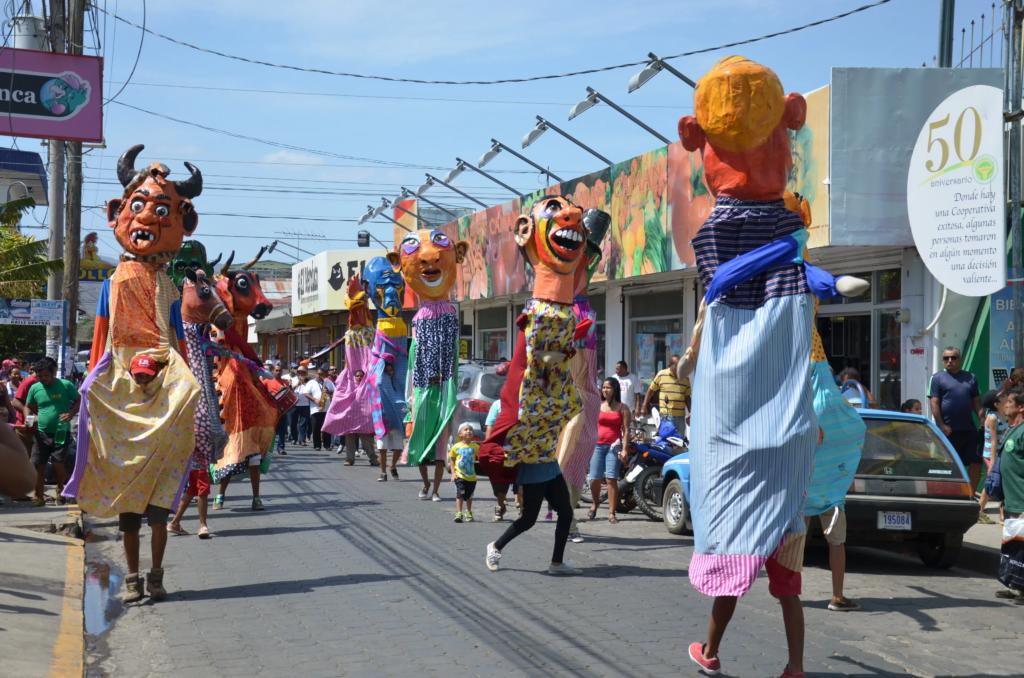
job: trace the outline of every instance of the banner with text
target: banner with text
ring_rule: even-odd
[[[8,118],[0,127],[1,135],[93,142],[103,142],[101,95],[103,62],[101,57],[85,56],[7,48],[0,51],[0,116]]]

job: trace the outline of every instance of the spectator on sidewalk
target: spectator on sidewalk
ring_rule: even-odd
[[[1009,427],[1005,413],[1005,409],[1008,398],[1007,392],[991,390],[987,392],[982,399],[986,414],[984,421],[984,438],[983,457],[989,472],[998,456],[998,450],[1004,439]],[[995,524],[993,520],[986,515],[985,510],[990,498],[987,491],[983,489],[979,504],[980,509],[978,522],[982,524]]]
[[[667,419],[672,422],[680,436],[685,435],[686,427],[686,417],[691,405],[691,388],[689,378],[677,379],[675,368],[681,358],[677,355],[672,355],[666,368],[657,373],[644,399],[642,413],[650,414],[650,401],[658,393],[660,415],[663,420]]]
[[[640,407],[641,403],[642,383],[638,376],[629,372],[628,364],[624,360],[620,360],[615,367],[615,377],[619,383],[622,398],[621,402],[633,411],[638,413],[642,412]]]
[[[953,346],[944,349],[942,359],[945,370],[932,375],[929,396],[932,415],[937,425],[953,446],[968,472],[972,492],[976,491],[980,478],[982,457],[980,453],[980,439],[979,428],[972,418],[973,413],[981,423],[985,419],[977,379],[972,373],[961,370],[961,351]]]
[[[914,399],[909,399],[902,403],[899,411],[902,413],[908,413],[923,416],[923,409],[920,400]]]
[[[1024,386],[1017,386],[1011,389],[1005,410],[1010,426],[999,452],[1001,481],[1004,498],[1003,506],[1006,519],[1019,519],[1024,512],[1024,424],[1024,390]],[[1007,588],[996,592],[996,596],[1002,598],[1020,598],[1024,592]]]
[[[298,397],[297,405],[292,410],[296,413],[293,433],[298,445],[305,446],[310,437],[310,421],[311,413],[310,402],[304,395],[306,386],[309,381],[307,367],[299,365],[296,371],[296,377],[292,382],[292,387]]]
[[[322,429],[333,388],[329,388],[326,379],[326,372],[322,367],[317,369],[315,378],[307,381],[300,397],[304,397],[309,407],[314,451],[318,451],[325,447],[329,452],[331,448],[331,435],[323,433]]]
[[[37,471],[36,486],[33,505],[39,507],[45,506],[44,485],[47,462],[52,459],[52,465],[57,481],[57,505],[64,505],[66,500],[60,495],[66,480],[64,464],[70,449],[70,421],[77,412],[80,402],[79,392],[70,381],[56,377],[57,362],[47,356],[34,364],[37,382],[30,387],[26,397],[25,404],[31,414],[38,417],[33,433],[34,443],[31,460]]]

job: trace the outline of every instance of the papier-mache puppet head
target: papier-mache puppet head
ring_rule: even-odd
[[[725,195],[744,200],[778,200],[782,198],[793,161],[788,130],[800,130],[805,123],[807,108],[805,99],[798,93],[785,94],[780,80],[771,69],[739,56],[730,56],[722,59],[698,81],[694,94],[694,115],[683,116],[679,122],[679,134],[684,148],[691,152],[701,150],[706,184],[714,195]]]
[[[344,301],[346,307],[349,311],[349,316],[348,323],[350,328],[370,326],[369,310],[367,305],[368,295],[364,289],[359,274],[353,274],[349,280],[346,295]]]
[[[215,268],[220,261],[222,254],[217,257],[212,263],[207,260],[207,253],[203,244],[194,240],[186,240],[182,244],[177,254],[168,267],[168,274],[176,286],[181,290],[186,276],[186,269],[204,272],[207,278],[212,279],[215,274]]]
[[[223,303],[206,273],[201,269],[185,268],[183,275],[181,306],[182,319],[186,322],[197,324],[210,324],[224,330],[231,326],[233,318]]]
[[[141,144],[126,150],[117,163],[117,175],[124,188],[123,198],[109,201],[107,207],[108,221],[118,242],[123,247],[122,259],[157,264],[167,263],[177,254],[185,237],[191,235],[196,229],[198,218],[191,200],[202,192],[202,176],[199,170],[190,163],[184,163],[191,176],[183,181],[167,181],[170,169],[161,163],[152,163],[136,172],[133,161],[144,148]]]
[[[587,232],[583,222],[583,211],[564,198],[557,196],[547,196],[537,201],[529,212],[519,216],[514,226],[514,233],[520,252],[524,256],[536,273],[533,289],[533,297],[565,303],[571,301],[577,281],[575,275],[582,261],[586,246]]]
[[[464,241],[453,242],[443,231],[435,230],[421,230],[407,234],[398,245],[402,273],[406,283],[421,299],[435,301],[448,298],[451,290],[457,282],[457,266],[463,263],[468,249],[468,243]]]
[[[364,290],[372,299],[379,313],[383,316],[390,318],[398,317],[401,313],[405,282],[401,270],[401,257],[395,252],[389,252],[386,257],[378,256],[367,262],[362,273],[362,285]]]
[[[257,320],[265,319],[273,308],[262,291],[258,275],[250,271],[267,249],[263,247],[256,256],[236,270],[232,270],[234,251],[227,259],[221,269],[216,286],[216,291],[224,305],[234,318],[236,329],[247,327],[247,315]]]

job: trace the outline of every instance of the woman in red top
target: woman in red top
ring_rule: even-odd
[[[631,415],[629,408],[621,402],[621,394],[619,382],[613,378],[604,379],[601,390],[602,398],[598,423],[598,440],[591,461],[589,474],[590,478],[591,492],[594,502],[588,514],[588,519],[595,519],[599,503],[601,486],[603,479],[607,480],[609,513],[609,523],[619,523],[614,513],[617,502],[617,485],[621,461],[624,456],[623,442],[628,443]]]

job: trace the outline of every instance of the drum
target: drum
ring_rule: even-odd
[[[272,395],[274,397],[282,414],[287,412],[295,406],[298,402],[298,396],[294,393],[290,387],[285,386]]]

